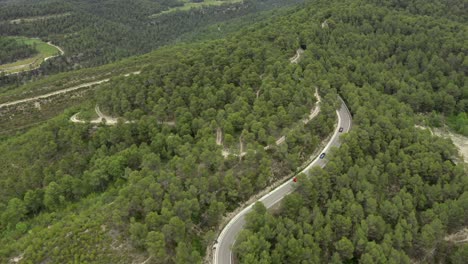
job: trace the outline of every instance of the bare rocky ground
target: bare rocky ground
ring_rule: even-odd
[[[438,136],[445,138],[449,138],[453,141],[454,145],[458,148],[461,155],[462,155],[465,162],[468,163],[468,137],[466,137],[462,135],[451,132],[448,129],[444,128],[433,128],[433,133]]]
[[[458,149],[460,153],[460,154],[465,162],[468,163],[468,137],[466,137],[462,135],[454,133],[448,130],[448,128],[431,128],[417,125],[414,127],[425,130],[428,129],[432,135],[435,135],[440,137],[447,138],[451,139],[454,144]]]
[[[447,241],[455,243],[468,243],[468,228],[464,228],[456,233],[448,235],[443,239],[446,241]]]

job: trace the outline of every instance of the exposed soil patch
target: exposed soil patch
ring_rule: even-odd
[[[290,62],[294,64],[297,63],[298,63],[299,60],[301,56],[304,52],[305,51],[301,48],[297,50],[295,56],[293,56],[290,60]]]
[[[460,154],[465,162],[468,163],[468,137],[466,137],[462,135],[454,133],[450,131],[446,128],[431,128],[423,126],[417,125],[415,125],[416,128],[424,130],[429,130],[432,135],[435,135],[444,138],[448,138],[452,140],[452,141],[459,151]]]
[[[456,233],[448,235],[443,239],[446,241],[447,241],[455,243],[468,243],[468,228],[464,228]]]
[[[462,136],[463,135],[453,133],[446,129],[437,128],[433,128],[435,129],[432,129],[434,134],[441,137],[445,138],[449,138],[453,141],[454,145],[458,148],[460,153],[462,156],[463,160],[467,163],[468,163],[468,137]]]

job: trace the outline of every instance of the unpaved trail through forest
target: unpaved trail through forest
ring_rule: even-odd
[[[290,60],[290,62],[294,64],[297,63],[298,63],[299,60],[301,56],[304,52],[305,51],[301,48],[297,49],[295,56],[293,56]]]
[[[321,98],[318,92],[318,88],[316,88],[314,95],[317,100],[308,117],[301,121],[305,124],[307,124],[320,113],[320,108]],[[221,128],[217,128],[216,135],[216,144],[220,146],[223,146],[223,139],[222,141],[223,136]],[[276,145],[280,145],[285,142],[286,138],[284,134],[283,136],[279,137],[275,142]],[[231,153],[226,149],[223,149],[222,154],[226,159]],[[243,156],[247,154],[243,150],[243,148],[241,148],[240,153],[239,155],[235,154],[231,154],[233,155],[242,157]],[[270,149],[273,146],[269,145],[268,145],[263,148],[266,150]],[[240,138],[240,146],[242,147],[242,142]]]
[[[107,79],[81,84],[76,86],[60,90],[59,90],[45,94],[32,97],[18,100],[4,103],[0,104],[0,108],[6,107],[29,102],[41,99],[43,99],[62,94],[84,88],[89,87],[107,82],[111,79],[108,78]],[[126,77],[131,75],[135,75],[140,74],[140,71],[136,71],[128,74],[123,75]]]
[[[14,72],[5,74],[5,76],[7,76],[19,74],[23,72],[27,72],[40,68],[40,67],[44,61],[45,62],[48,60],[65,54],[64,50],[60,47],[56,45],[52,44],[50,41],[46,43],[55,48],[59,51],[59,54],[50,56],[43,58],[41,63],[39,63],[36,67],[25,70],[26,71]],[[25,69],[37,63],[39,58],[29,63],[14,66],[4,69],[5,73],[7,71],[12,71],[21,69]]]
[[[314,95],[317,100],[316,105],[312,108],[310,113],[308,117],[303,120],[303,124],[308,124],[311,120],[319,114],[320,110],[321,97],[318,92],[318,88],[316,87]],[[304,51],[302,48],[296,49],[296,55],[290,58],[290,62],[294,64],[297,63]],[[223,136],[221,128],[218,127],[216,133],[216,145],[223,146],[223,139],[222,141]],[[240,150],[239,154],[231,154],[233,155],[242,157],[247,154],[243,150],[243,143],[241,138],[239,138],[240,146]],[[279,145],[285,142],[286,138],[284,134],[276,140],[275,145]],[[222,155],[226,158],[232,153],[228,150],[223,147]],[[256,91],[256,98],[260,97],[259,96],[260,90]],[[272,147],[271,145],[268,145],[263,148],[266,150]]]
[[[70,119],[71,122],[76,123],[87,123],[98,124],[103,122],[104,120],[107,125],[114,125],[118,123],[118,119],[110,116],[108,116],[101,112],[101,111],[98,105],[95,106],[95,111],[98,116],[99,117],[88,122],[83,120],[78,119],[78,117],[79,113],[74,114]],[[131,123],[128,121],[124,122],[127,123]]]

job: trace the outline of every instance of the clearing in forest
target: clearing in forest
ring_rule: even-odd
[[[41,40],[36,38],[18,37],[10,37],[16,40],[35,47],[38,52],[38,54],[32,57],[16,61],[11,63],[0,65],[0,73],[12,74],[24,71],[29,71],[38,68],[45,61],[51,58],[64,54],[64,52],[61,48],[54,45],[50,43],[47,43]]]
[[[455,146],[456,146],[463,158],[466,163],[468,163],[468,137],[466,137],[462,135],[451,132],[447,127],[441,128],[431,128],[423,126],[417,125],[414,127],[421,129],[429,129],[430,133],[437,136],[445,138],[450,138]]]
[[[193,8],[199,8],[209,6],[219,6],[225,4],[230,4],[243,2],[243,0],[226,0],[222,1],[216,0],[206,0],[199,2],[193,2],[190,0],[182,0],[183,4],[182,6],[174,7],[159,13],[151,15],[150,18],[154,18],[164,14],[166,14],[178,11],[187,11]]]
[[[433,130],[435,135],[446,138],[450,138],[456,147],[457,147],[465,162],[468,163],[468,138],[462,135],[454,133],[445,128],[446,129],[438,128],[434,128]]]

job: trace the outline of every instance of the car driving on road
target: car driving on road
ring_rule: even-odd
[[[324,158],[326,154],[324,153],[323,153],[318,157],[321,159],[323,159]]]
[[[340,127],[339,130],[339,132],[343,132],[344,128],[343,130],[343,127]]]

